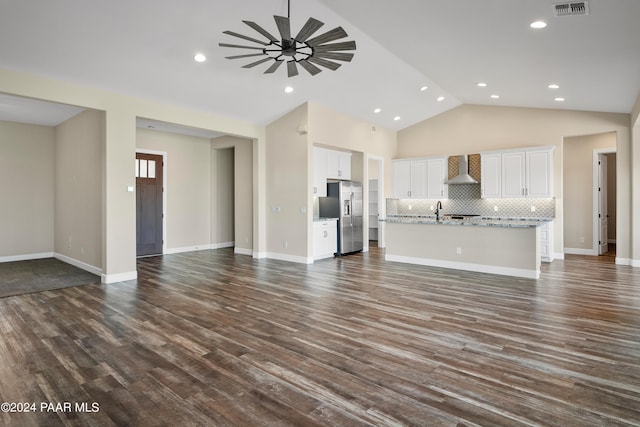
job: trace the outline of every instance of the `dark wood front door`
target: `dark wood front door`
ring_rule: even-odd
[[[136,152],[136,200],[137,222],[137,256],[161,254],[163,246],[163,156]]]

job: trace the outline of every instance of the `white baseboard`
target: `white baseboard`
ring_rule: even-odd
[[[57,253],[53,253],[53,257],[61,261],[91,273],[102,277],[102,269],[100,268],[83,262],[64,255]]]
[[[620,265],[632,266],[632,260],[628,258],[615,257],[615,264]]]
[[[26,254],[0,257],[0,263],[13,262],[18,261],[33,260],[37,259],[50,258],[54,257],[54,252],[46,252],[44,253],[40,253]]]
[[[233,247],[235,246],[235,242],[233,241],[229,242],[217,243],[214,243],[210,245],[210,249],[216,249]]]
[[[204,250],[208,250],[212,249],[211,244],[201,244],[203,245],[187,246],[188,247],[167,248],[164,252],[164,254],[175,254],[180,253],[197,251]]]
[[[101,278],[102,283],[109,284],[133,280],[137,279],[137,271],[130,272],[121,273],[113,274],[102,274]]]
[[[291,262],[306,264],[313,264],[313,257],[305,257],[278,253],[268,252],[266,255],[267,258]]]
[[[267,258],[267,254],[266,252],[254,251],[252,256],[256,259],[262,259]]]
[[[632,261],[631,259],[631,266],[634,267],[640,267],[640,260],[637,260],[633,259]]]
[[[253,250],[244,248],[235,247],[234,249],[234,253],[236,254],[252,256],[253,254]]]
[[[582,255],[588,255],[595,256],[599,255],[597,249],[593,249],[571,248],[566,248],[565,246],[564,251],[565,254]]]
[[[385,255],[385,260],[389,261],[406,263],[453,269],[486,273],[511,276],[534,279],[540,278],[540,269],[534,270],[495,266],[456,262],[421,258],[401,256],[397,255]]]
[[[564,260],[565,258],[564,253],[554,253],[553,255],[553,259],[557,259]]]

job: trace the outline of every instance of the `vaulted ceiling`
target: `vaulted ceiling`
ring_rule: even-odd
[[[265,125],[308,100],[381,126],[398,130],[462,104],[479,104],[629,113],[640,91],[640,0],[588,0],[587,15],[555,17],[554,6],[560,1],[528,0],[299,0],[291,0],[291,24],[294,35],[311,16],[325,23],[319,33],[341,25],[357,44],[354,58],[335,71],[326,69],[314,77],[302,69],[298,76],[288,78],[284,67],[272,74],[263,74],[268,65],[241,68],[255,59],[224,59],[229,56],[248,52],[217,46],[221,42],[243,44],[242,40],[223,34],[225,29],[259,38],[259,34],[241,21],[250,20],[277,35],[277,28],[272,15],[287,16],[287,0],[185,0],[178,2],[103,0],[18,1],[0,0],[0,68],[21,71],[219,114]],[[12,109],[10,97],[0,98],[0,119],[8,119],[2,113]],[[530,22],[543,19],[548,25],[543,29],[531,29]],[[192,59],[197,52],[207,56],[207,62],[199,63]],[[290,94],[283,92],[287,85],[295,90]]]

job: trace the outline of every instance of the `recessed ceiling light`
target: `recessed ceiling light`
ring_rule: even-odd
[[[426,91],[428,88],[428,86],[422,86],[420,89],[420,91]]]
[[[394,119],[394,121],[398,121],[402,118],[399,116],[395,116]]]
[[[477,86],[480,87],[486,87],[487,85],[487,83],[481,82],[477,83]]]
[[[207,59],[205,55],[201,53],[197,53],[194,57],[194,60],[201,63],[206,61],[206,59]]]
[[[561,97],[557,97],[553,99],[557,102],[564,102],[565,100],[565,98]]]
[[[287,86],[284,90],[285,93],[292,93],[294,91],[293,87],[289,86]]]
[[[437,98],[437,101],[440,102],[444,100],[446,98],[443,96],[441,96]]]
[[[549,84],[548,87],[550,89],[559,89],[559,85],[557,84]]]
[[[490,97],[494,99],[499,99],[500,97],[500,96],[496,94],[492,94]]]
[[[374,110],[374,114],[375,113],[377,114],[381,112],[381,108],[377,108]]]
[[[546,27],[547,26],[546,22],[542,21],[535,21],[530,24],[531,29],[532,28],[537,29],[541,29]]]

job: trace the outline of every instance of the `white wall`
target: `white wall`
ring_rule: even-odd
[[[616,148],[616,133],[608,133],[565,138],[564,145],[563,177],[564,185],[563,210],[565,214],[564,229],[564,247],[572,249],[598,249],[593,247],[593,153],[595,149]]]
[[[248,138],[254,140],[254,162],[257,192],[254,207],[255,238],[254,243],[259,252],[265,249],[265,173],[264,169],[265,149],[265,130],[264,126],[210,113],[147,100],[89,87],[0,68],[0,92],[100,110],[106,113],[104,136],[102,195],[103,219],[102,229],[103,281],[109,283],[136,278],[136,235],[135,194],[127,191],[127,187],[136,185],[132,161],[136,148],[136,116],[196,128],[207,129]]]
[[[96,110],[87,110],[57,126],[55,130],[55,252],[71,262],[79,262],[92,272],[100,273],[102,269],[102,170],[104,146],[104,113]]]
[[[54,245],[54,144],[55,136],[53,127],[0,121],[0,260],[20,259],[38,254],[52,254]]]
[[[221,149],[233,149],[233,219],[233,225],[220,222],[218,227],[232,227],[234,234],[232,239],[235,243],[235,252],[245,254],[254,254],[254,194],[254,186],[255,180],[253,162],[253,141],[232,136],[223,136],[212,140],[212,155]],[[212,238],[213,243],[225,241],[217,238]],[[212,191],[216,194],[217,186],[212,185]],[[212,198],[212,203],[216,202]],[[211,219],[216,222],[216,218]]]
[[[167,153],[164,173],[166,177],[167,187],[165,191],[167,205],[164,209],[165,214],[166,228],[165,244],[167,253],[209,248],[211,232],[210,211],[211,184],[210,139],[142,129],[137,129],[136,148],[142,150],[150,150]]]
[[[583,112],[575,111],[464,105],[398,132],[398,157],[415,157],[419,156],[467,154],[485,150],[544,145],[555,145],[554,160],[554,191],[556,199],[556,229],[554,241],[554,252],[563,252],[563,193],[572,190],[564,187],[562,178],[563,150],[563,141],[565,137],[612,132],[616,133],[618,161],[617,165],[618,205],[618,254],[620,258],[631,258],[632,244],[630,237],[632,228],[631,155],[630,114]],[[640,253],[636,252],[636,258],[640,258]]]

